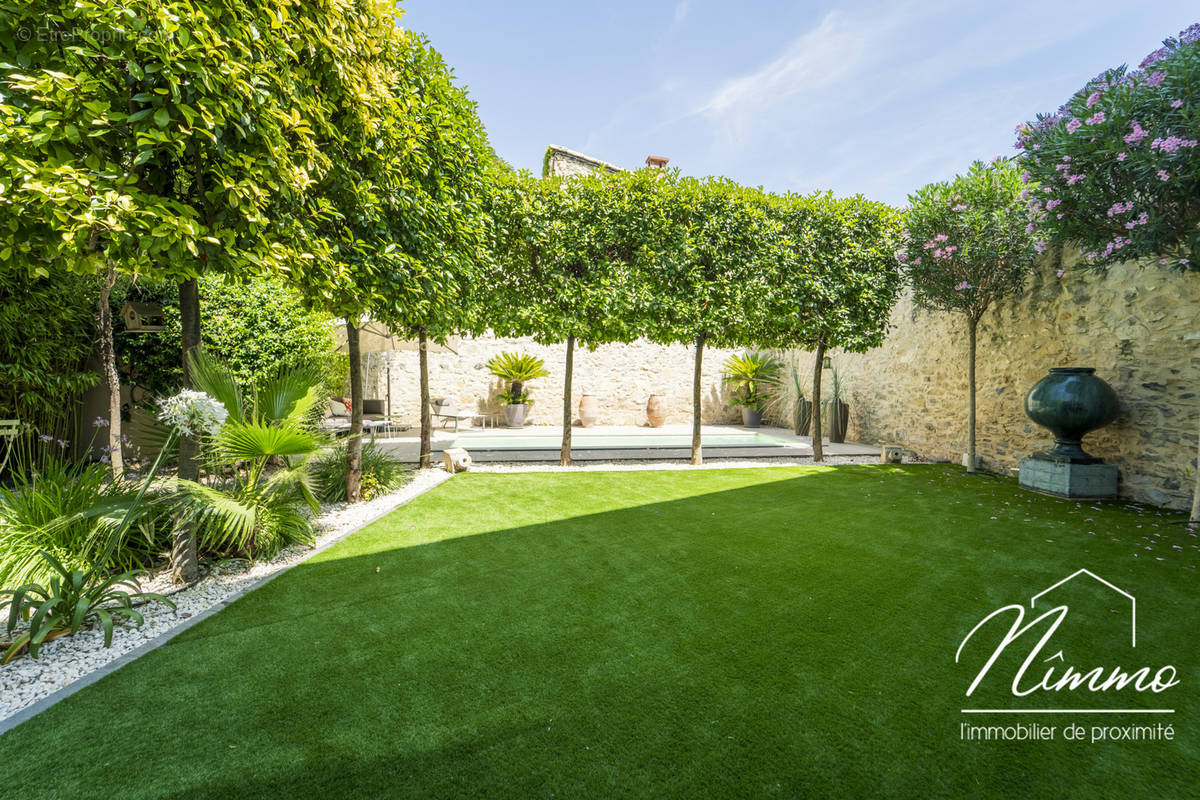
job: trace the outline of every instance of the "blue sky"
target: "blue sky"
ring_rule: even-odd
[[[964,170],[973,159],[1012,153],[1013,127],[1040,111],[1053,111],[1089,78],[1120,62],[1135,65],[1169,36],[1200,19],[1200,7],[1188,2],[1075,2],[1011,0],[1003,3],[921,1],[880,3],[674,1],[589,3],[404,0],[402,26],[426,33],[468,88],[498,154],[514,166],[540,172],[543,149],[553,142],[626,167],[640,167],[648,154],[665,155],[687,175],[721,175],[776,191],[826,189],[901,204],[911,190]]]

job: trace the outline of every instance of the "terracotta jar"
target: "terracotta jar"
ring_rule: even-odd
[[[598,399],[596,395],[589,394],[585,394],[581,396],[578,410],[581,427],[590,427],[595,424],[598,418]]]
[[[665,423],[667,416],[666,398],[661,395],[653,394],[648,399],[646,411],[648,421],[650,426],[655,428],[660,427]]]

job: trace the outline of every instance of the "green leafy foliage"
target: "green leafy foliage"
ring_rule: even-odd
[[[32,279],[22,271],[0,267],[0,418],[16,418],[45,432],[64,438],[68,437],[71,426],[70,412],[77,406],[84,392],[97,382],[100,376],[86,365],[93,348],[96,289],[93,281],[81,276],[60,273]]]
[[[542,359],[531,355],[512,352],[503,352],[487,361],[486,367],[491,374],[510,384],[509,390],[501,395],[501,402],[507,404],[528,403],[532,402],[524,384],[530,381],[549,375]]]
[[[928,185],[909,196],[910,208],[905,218],[906,242],[900,254],[916,300],[923,307],[945,311],[961,311],[976,321],[995,300],[1020,291],[1036,260],[1035,240],[1027,224],[1025,204],[1021,197],[1023,187],[1018,166],[1011,161],[975,162],[967,173],[948,181]]]
[[[779,380],[784,364],[775,356],[767,352],[749,351],[741,354],[734,354],[728,357],[723,366],[724,380],[736,393],[730,405],[762,410],[766,404],[766,394]]]
[[[40,648],[45,641],[58,635],[73,635],[95,619],[103,628],[105,648],[111,646],[115,621],[130,620],[140,627],[145,619],[132,605],[136,602],[160,602],[174,608],[174,603],[159,594],[141,591],[132,572],[106,576],[95,570],[70,569],[48,552],[40,551],[38,555],[46,563],[43,571],[51,574],[45,584],[31,583],[9,590],[0,590],[0,597],[8,596],[7,633],[11,638],[21,621],[28,621],[28,626],[9,643],[0,663],[7,663],[27,646],[31,657],[37,658]]]
[[[1020,161],[1026,170],[1030,223],[1044,239],[1079,248],[1083,265],[1099,269],[1114,263],[1150,259],[1176,270],[1200,270],[1200,207],[1195,200],[1200,186],[1200,30],[1200,23],[1169,39],[1132,71],[1123,66],[1105,71],[1076,92],[1054,115],[1039,115],[1034,122],[1019,125],[1017,147],[1023,151]]]
[[[306,309],[296,291],[279,277],[254,278],[235,283],[215,276],[200,279],[201,333],[204,350],[225,362],[243,392],[276,376],[281,369],[318,371],[327,385],[339,390],[328,393],[339,394],[344,377],[344,359],[335,355],[331,319],[327,314]],[[181,335],[177,284],[140,281],[132,285],[127,281],[112,294],[114,314],[128,298],[160,303],[164,312],[164,331],[129,332],[118,321],[115,333],[117,356],[127,380],[140,388],[139,396],[148,399],[175,391],[183,377],[179,343]]]
[[[9,486],[0,487],[0,586],[10,587],[31,582],[44,582],[53,576],[53,565],[40,554],[45,553],[71,568],[103,573],[113,570],[125,571],[149,566],[163,550],[167,533],[156,508],[141,497],[136,485],[127,480],[110,481],[107,468],[103,464],[74,461],[58,447],[38,448],[27,442],[15,449]],[[28,441],[37,437],[30,429],[22,437]]]
[[[370,440],[362,446],[362,500],[369,500],[386,493],[404,484],[411,475],[411,469],[393,455]],[[313,462],[312,472],[318,498],[325,503],[346,502],[346,443],[343,441]]]
[[[229,415],[217,433],[203,444],[209,477],[205,481],[175,480],[176,494],[172,502],[184,521],[195,525],[199,550],[235,554],[251,558],[271,557],[287,544],[312,542],[312,525],[309,513],[319,510],[306,461],[326,446],[325,438],[310,427],[320,395],[320,380],[309,372],[283,370],[272,380],[258,387],[250,398],[244,397],[230,368],[201,350],[193,360],[193,378],[197,386],[224,405]]]

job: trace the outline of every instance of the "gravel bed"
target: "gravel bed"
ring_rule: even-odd
[[[369,502],[354,505],[338,504],[323,507],[316,521],[316,541],[313,547],[298,545],[286,548],[273,560],[254,563],[238,560],[220,561],[197,583],[172,595],[170,599],[178,606],[174,610],[160,603],[152,603],[138,608],[145,615],[145,623],[139,627],[129,624],[120,625],[114,633],[112,648],[103,648],[103,631],[98,627],[86,629],[73,636],[60,637],[42,646],[37,660],[21,653],[8,665],[0,666],[0,720],[4,720],[22,709],[84,677],[129,652],[165,634],[195,616],[246,590],[259,581],[293,566],[440,483],[451,476],[440,469],[420,470],[404,487]],[[144,591],[172,592],[169,571],[164,570],[141,583]]]

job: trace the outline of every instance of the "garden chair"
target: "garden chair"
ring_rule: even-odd
[[[16,419],[5,419],[0,421],[0,440],[4,440],[4,449],[3,456],[0,460],[0,473],[2,473],[8,461],[15,444],[21,428],[20,421]]]
[[[460,420],[470,420],[478,415],[468,412],[460,412],[457,407],[457,403],[450,398],[439,397],[430,399],[432,417],[441,418],[443,429],[452,422],[454,426],[453,430],[457,433]]]

